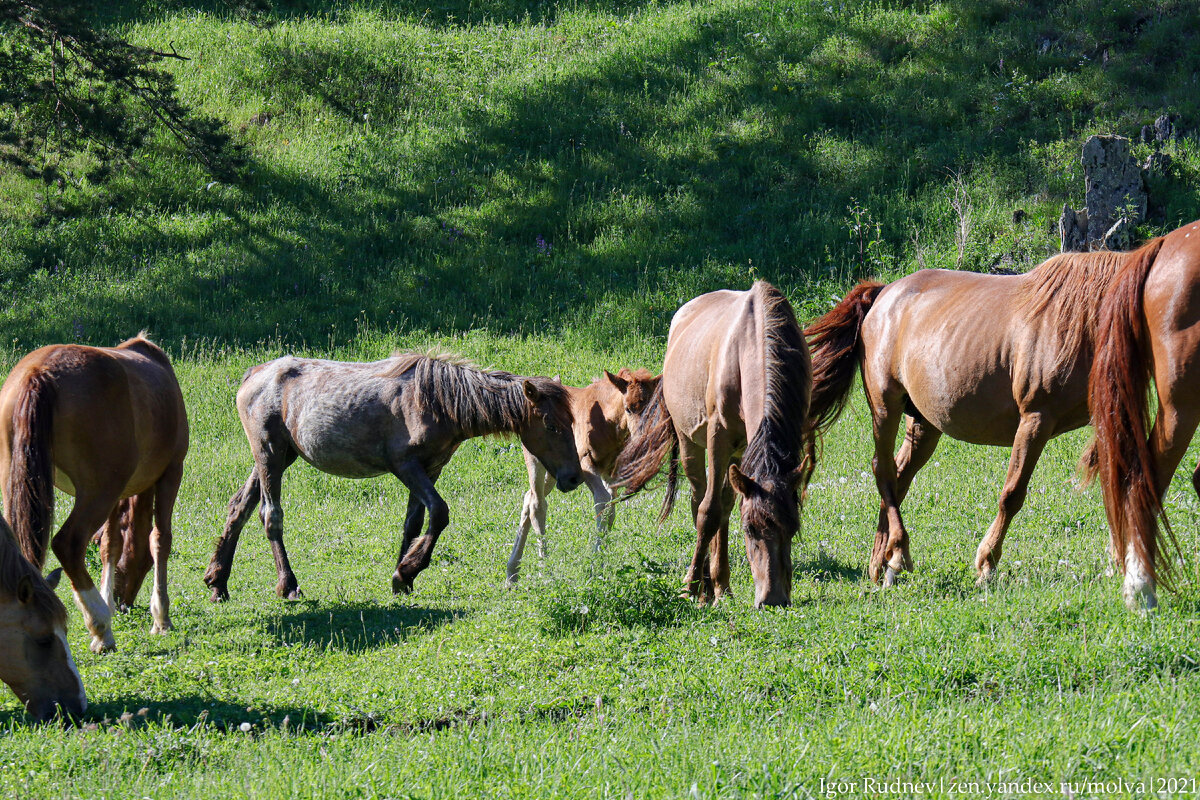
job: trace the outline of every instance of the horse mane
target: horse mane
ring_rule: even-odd
[[[25,577],[29,577],[34,587],[32,602],[36,610],[53,623],[65,626],[67,617],[65,607],[38,571],[24,556],[9,525],[0,518],[0,592],[15,598],[20,580]]]
[[[1120,268],[1127,262],[1130,253],[1113,251],[1063,253],[1053,256],[1028,273],[1017,301],[1017,310],[1028,322],[1048,314],[1061,338],[1058,360],[1060,366],[1074,364],[1084,351],[1092,347],[1102,299]]]
[[[815,433],[808,420],[812,380],[811,363],[805,338],[787,298],[772,285],[759,280],[750,290],[756,294],[763,333],[763,355],[765,378],[763,418],[745,450],[741,469],[753,480],[784,478],[804,464],[800,486],[805,487],[815,464]]]
[[[565,430],[570,429],[572,424],[568,393],[560,383],[545,377],[523,377],[504,371],[482,369],[458,355],[445,353],[428,353],[396,352],[391,357],[392,362],[379,376],[387,378],[397,378],[411,373],[410,386],[418,403],[438,419],[453,424],[473,436],[499,432],[514,432],[525,427],[534,411],[524,392],[524,381],[530,381],[550,403],[548,421]]]

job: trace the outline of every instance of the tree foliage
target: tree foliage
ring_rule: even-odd
[[[233,142],[220,120],[195,112],[178,98],[173,76],[161,66],[165,59],[188,60],[174,51],[162,51],[133,44],[89,24],[85,3],[74,0],[39,2],[32,0],[0,0],[0,161],[14,165],[28,175],[51,181],[58,177],[64,160],[83,154],[92,155],[90,178],[103,177],[114,161],[127,162],[159,127],[167,129],[213,177],[232,179],[245,159],[240,147]]]

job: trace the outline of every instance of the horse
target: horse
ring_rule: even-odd
[[[873,426],[875,480],[882,503],[867,573],[872,581],[892,585],[913,564],[900,507],[917,472],[929,461],[943,433],[967,443],[1012,447],[997,514],[977,549],[974,565],[980,585],[995,575],[1007,529],[1024,503],[1031,474],[1048,440],[1089,423],[1088,386],[1101,300],[1123,272],[1146,258],[1146,250],[1134,252],[1063,253],[1052,257],[1029,272],[1016,275],[990,275],[936,269],[920,270],[889,284],[865,280],[806,330],[815,368],[811,417],[819,432],[825,432],[844,409],[856,372],[861,372]],[[894,444],[902,417],[909,416],[904,440],[897,457]]]
[[[668,484],[659,524],[671,514],[680,467],[692,489],[692,514],[698,534],[694,555],[684,576],[685,592],[702,605],[729,595],[728,522],[736,494],[741,498],[741,521],[755,588],[755,607],[789,605],[792,573],[791,542],[799,528],[800,494],[808,484],[815,460],[814,428],[807,424],[812,378],[809,351],[787,298],[770,284],[759,280],[747,291],[722,290],[699,296],[678,309],[670,326],[661,380],[649,402],[639,434],[630,441],[618,460],[613,485],[625,487],[627,497],[640,490],[658,471],[670,447]]]
[[[610,485],[617,458],[660,380],[645,370],[631,370],[622,368],[616,376],[606,370],[603,377],[582,388],[565,386],[574,419],[574,434],[583,482],[593,495],[597,535],[595,549],[599,549],[602,535],[611,528],[615,515]],[[546,498],[552,486],[552,478],[538,459],[523,448],[530,489],[525,493],[518,531],[506,569],[508,586],[514,585],[518,581],[520,564],[531,525],[537,534],[540,554],[544,557],[546,513]]]
[[[1095,458],[1088,463],[1090,476],[1099,477],[1111,536],[1111,553],[1124,572],[1122,591],[1129,608],[1150,613],[1157,605],[1156,586],[1160,581],[1170,589],[1171,559],[1158,563],[1164,548],[1179,552],[1163,508],[1163,497],[1189,445],[1200,417],[1200,220],[1152,240],[1133,253],[1114,280],[1099,309],[1096,354],[1089,377],[1089,393],[1095,437]],[[1151,418],[1149,395],[1151,385],[1158,396],[1158,409]],[[1192,487],[1200,495],[1200,466],[1192,475]]]
[[[48,719],[60,711],[67,716],[78,717],[87,708],[86,696],[66,639],[66,609],[53,590],[62,571],[56,568],[47,579],[24,557],[9,525],[0,518],[0,654],[0,679],[12,689],[30,715],[40,720]]]
[[[507,372],[482,370],[447,356],[400,353],[379,362],[357,363],[285,357],[248,369],[237,393],[237,409],[256,464],[243,485],[231,498],[226,525],[204,577],[214,603],[228,599],[228,578],[241,529],[261,499],[261,514],[278,573],[277,594],[284,599],[299,599],[302,595],[282,541],[281,477],[298,456],[323,472],[342,477],[365,478],[391,473],[407,487],[409,495],[401,548],[392,582],[393,594],[411,593],[414,578],[429,565],[434,545],[449,519],[448,507],[433,485],[461,443],[475,436],[511,433],[553,473],[560,491],[572,491],[582,480],[572,431],[573,417],[567,391],[552,379],[519,377]],[[430,514],[427,533],[418,540],[426,511]]]
[[[180,387],[166,354],[141,334],[111,349],[69,344],[44,346],[20,359],[0,389],[0,484],[3,488],[5,511],[24,554],[38,570],[44,565],[48,541],[71,582],[74,597],[92,637],[90,647],[95,653],[116,649],[110,624],[118,585],[123,589],[122,601],[131,603],[152,561],[154,574],[151,602],[152,634],[170,631],[167,567],[172,541],[172,516],[188,447],[188,421]],[[143,523],[130,533],[144,540],[127,544],[149,550],[150,560],[121,558],[127,547],[120,522],[125,498],[134,498]],[[97,591],[83,559],[88,542],[103,525],[102,580]],[[71,512],[50,543],[55,486],[76,498]],[[153,514],[153,532],[147,530]]]

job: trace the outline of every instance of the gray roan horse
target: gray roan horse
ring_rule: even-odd
[[[342,477],[366,478],[391,472],[410,490],[400,555],[392,581],[393,593],[410,593],[415,576],[428,566],[435,543],[448,522],[448,507],[433,485],[459,445],[471,437],[512,432],[555,475],[560,491],[570,491],[581,483],[580,469],[572,431],[573,420],[567,394],[560,384],[548,378],[522,378],[506,372],[481,370],[447,357],[408,353],[366,364],[286,357],[249,369],[237,394],[238,411],[256,463],[243,487],[231,499],[225,528],[204,578],[215,602],[228,598],[227,584],[240,531],[260,499],[264,524],[278,571],[277,595],[291,600],[302,596],[282,542],[281,477],[298,456],[324,472]],[[417,541],[427,509],[429,513],[428,532]]]
[[[748,291],[717,291],[692,299],[675,314],[670,328],[661,383],[644,415],[641,433],[630,442],[618,460],[614,485],[626,486],[630,493],[639,490],[657,473],[668,448],[674,443],[662,519],[669,515],[680,465],[692,489],[692,511],[698,535],[694,556],[685,576],[686,591],[700,602],[715,601],[729,592],[728,521],[736,492],[741,498],[742,527],[755,587],[755,605],[789,605],[791,590],[791,542],[799,527],[799,494],[806,486],[815,461],[814,430],[806,423],[812,383],[809,351],[788,300],[770,284],[759,281]]]

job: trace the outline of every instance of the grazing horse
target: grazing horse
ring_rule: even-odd
[[[120,559],[126,547],[121,524],[124,498],[134,498],[145,523],[132,532],[146,541],[155,569],[151,602],[152,634],[170,630],[167,565],[172,539],[171,519],[188,447],[188,422],[179,384],[165,352],[140,335],[112,349],[72,345],[50,345],[28,354],[15,366],[0,390],[0,485],[4,491],[5,511],[26,557],[39,569],[44,563],[53,517],[53,486],[75,497],[73,509],[50,543],[72,585],[75,600],[92,635],[91,650],[99,652],[115,649],[110,623],[118,585],[125,587],[123,602],[133,602],[127,588],[140,586],[147,568],[145,560]],[[83,557],[89,540],[104,525],[101,588],[96,590]],[[152,534],[148,530],[151,513],[155,522]]]
[[[618,460],[614,485],[626,487],[628,495],[641,489],[658,471],[669,446],[672,452],[667,492],[660,521],[665,520],[673,506],[679,466],[692,489],[692,512],[698,534],[695,552],[684,578],[687,593],[701,603],[716,601],[729,592],[728,523],[736,491],[741,499],[742,528],[756,589],[755,606],[790,604],[792,568],[791,542],[799,527],[800,503],[798,492],[806,486],[816,458],[813,431],[807,423],[812,378],[809,352],[788,300],[774,287],[760,280],[748,291],[717,291],[692,299],[676,313],[671,323],[661,381],[644,415],[641,432],[627,446]]]
[[[572,431],[573,420],[568,396],[562,385],[548,378],[522,378],[506,372],[481,370],[449,359],[409,353],[367,364],[286,357],[250,368],[237,392],[237,408],[256,463],[244,485],[231,499],[227,522],[204,578],[215,603],[228,598],[228,578],[241,529],[261,499],[263,520],[278,572],[277,595],[291,600],[302,596],[282,541],[281,477],[298,456],[324,472],[342,477],[367,478],[391,472],[410,490],[400,554],[392,581],[393,593],[410,593],[415,576],[428,566],[436,541],[448,522],[448,506],[433,486],[445,465],[465,439],[492,434],[516,433],[524,446],[554,473],[560,491],[571,491],[582,479]],[[426,534],[417,540],[427,509],[430,522]]]
[[[1131,610],[1151,610],[1157,605],[1156,585],[1160,578],[1169,578],[1170,558],[1162,561],[1164,576],[1158,573],[1159,552],[1165,545],[1177,549],[1163,510],[1162,499],[1200,421],[1200,224],[1199,220],[1153,240],[1133,253],[1116,277],[1100,308],[1095,360],[1090,374],[1089,393],[1096,439],[1091,471],[1100,478],[1111,535],[1111,553],[1124,570],[1123,595]],[[1151,425],[1149,387],[1155,388],[1159,405]],[[1198,467],[1192,478],[1193,489],[1200,495],[1200,471]],[[1163,529],[1156,522],[1162,515]]]
[[[54,592],[53,587],[23,555],[9,526],[0,518],[0,654],[0,679],[11,688],[31,715],[42,720],[52,717],[59,710],[70,716],[79,716],[86,708],[86,697],[66,639],[66,609]],[[57,583],[61,570],[51,572],[50,581]]]
[[[916,473],[929,461],[942,434],[978,445],[1011,446],[1012,451],[997,514],[976,552],[975,567],[981,584],[995,573],[1007,529],[1023,505],[1030,476],[1048,440],[1089,423],[1087,388],[1101,298],[1122,272],[1147,257],[1145,249],[1135,252],[1063,253],[1022,275],[988,275],[945,270],[921,270],[890,284],[863,281],[830,311],[806,329],[814,364],[812,419],[820,432],[830,427],[845,406],[856,371],[860,370],[873,423],[874,473],[882,504],[867,574],[891,586],[902,569],[912,569],[909,540],[899,509]],[[897,457],[893,448],[903,414],[908,414],[906,435]]]
[[[570,401],[574,422],[574,435],[583,481],[592,492],[597,530],[596,549],[600,547],[600,536],[611,528],[615,514],[610,486],[616,460],[662,376],[654,377],[648,371],[621,369],[617,376],[605,371],[603,377],[582,388],[564,386]],[[524,497],[519,529],[507,566],[507,584],[514,585],[518,579],[520,564],[531,525],[537,535],[540,553],[544,554],[546,512],[546,497],[552,487],[552,478],[536,457],[524,448],[530,488]]]

